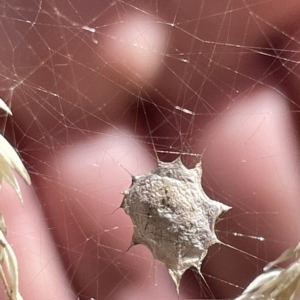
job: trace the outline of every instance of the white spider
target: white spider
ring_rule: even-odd
[[[134,233],[132,239],[132,246],[138,244],[142,244],[148,247],[155,258],[163,262],[166,266],[176,286],[178,293],[181,278],[184,272],[191,267],[195,267],[200,274],[201,264],[210,246],[218,241],[214,230],[216,218],[223,212],[231,208],[230,207],[214,200],[210,199],[205,193],[201,184],[202,168],[199,162],[194,169],[187,169],[183,164],[180,158],[172,162],[158,162],[158,164],[151,172],[144,175],[132,176],[132,186],[124,192],[124,198],[121,206],[131,218],[134,225]]]

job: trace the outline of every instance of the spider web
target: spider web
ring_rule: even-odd
[[[1,127],[4,135],[20,153],[32,177],[33,187],[22,186],[24,208],[19,207],[14,195],[5,185],[2,192],[1,212],[7,221],[8,237],[17,254],[20,271],[20,289],[24,299],[141,299],[231,299],[240,294],[249,282],[262,271],[263,266],[299,240],[299,169],[297,141],[299,122],[299,2],[292,0],[284,3],[278,0],[233,0],[221,1],[202,0],[133,1],[1,0],[0,5],[1,68],[0,75],[0,96],[12,109],[14,118],[2,116]],[[179,297],[164,265],[153,259],[151,254],[143,245],[128,249],[133,231],[130,219],[119,207],[122,201],[122,192],[130,186],[131,176],[148,172],[157,164],[157,160],[171,161],[180,155],[186,166],[192,167],[203,158],[203,185],[208,195],[234,208],[222,216],[217,225],[217,235],[223,244],[213,245],[202,267],[203,277],[191,270],[183,278]]]

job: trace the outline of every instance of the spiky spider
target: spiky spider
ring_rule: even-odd
[[[121,206],[131,218],[134,225],[134,233],[132,239],[132,246],[138,244],[142,244],[148,247],[155,258],[163,262],[166,266],[176,286],[178,293],[181,278],[184,272],[191,267],[195,267],[201,275],[201,264],[207,253],[209,247],[213,244],[218,242],[214,229],[216,220],[221,213],[230,209],[230,207],[219,202],[211,199],[206,195],[202,187],[201,182],[202,171],[201,162],[196,165],[194,169],[187,169],[183,164],[180,158],[178,158],[172,162],[163,162],[159,161],[157,166],[150,172],[144,175],[132,176],[132,186],[124,192],[124,198]]]

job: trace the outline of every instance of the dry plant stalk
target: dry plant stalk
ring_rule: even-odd
[[[285,299],[290,300],[300,300],[300,241],[296,246],[289,249],[284,252],[274,261],[268,264],[264,269],[264,273],[255,278],[252,283],[248,286],[241,296],[240,296],[234,300],[261,300],[259,299],[281,300]],[[284,268],[279,268],[273,269],[274,266],[290,259],[295,259],[288,267]]]
[[[23,299],[19,292],[18,266],[16,257],[12,248],[5,237],[7,232],[5,222],[3,217],[0,213],[0,279],[2,281],[9,300],[21,300]],[[22,194],[21,196],[20,188],[13,171],[16,170],[29,185],[31,183],[29,175],[22,162],[15,150],[4,137],[0,133],[0,186],[4,180],[15,190],[22,204],[23,203]],[[2,99],[0,99],[0,108],[4,110],[8,114],[12,115],[12,113],[8,107]]]

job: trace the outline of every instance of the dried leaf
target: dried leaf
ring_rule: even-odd
[[[28,173],[23,164],[21,160],[14,149],[1,134],[0,136],[0,184],[4,180],[12,186],[17,193],[22,203],[23,202],[22,197],[20,191],[19,185],[13,172],[14,168],[28,184],[32,184]]]

